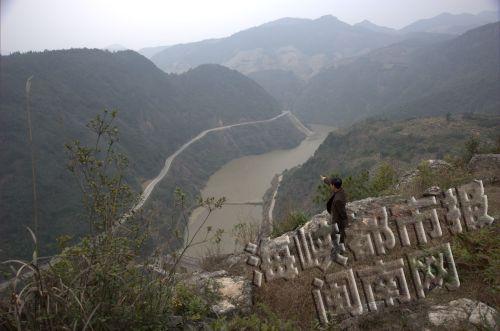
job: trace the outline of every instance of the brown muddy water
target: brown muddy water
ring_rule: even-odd
[[[277,150],[264,154],[247,156],[230,161],[211,176],[201,194],[203,198],[212,196],[217,198],[225,196],[227,200],[225,205],[220,209],[213,211],[209,217],[203,222],[209,212],[203,208],[197,208],[191,213],[185,240],[191,240],[195,232],[200,228],[192,243],[198,243],[206,238],[207,226],[212,228],[208,237],[212,237],[217,229],[222,229],[223,232],[219,246],[209,241],[195,245],[187,250],[186,255],[196,257],[203,257],[210,251],[219,250],[220,253],[229,253],[240,251],[244,248],[235,244],[233,233],[234,226],[239,223],[255,223],[257,228],[262,220],[262,198],[266,190],[270,187],[272,178],[285,170],[304,163],[316,150],[326,137],[335,128],[322,125],[310,125],[315,134],[303,140],[298,147],[286,150]]]

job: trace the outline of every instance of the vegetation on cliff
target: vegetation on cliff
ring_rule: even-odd
[[[407,121],[376,118],[364,120],[342,131],[331,133],[320,146],[312,158],[300,166],[285,172],[278,192],[274,216],[278,221],[286,217],[287,212],[298,211],[304,212],[309,216],[323,210],[324,206],[321,199],[315,198],[323,189],[319,179],[319,175],[339,174],[345,181],[350,200],[390,193],[387,189],[394,180],[394,173],[399,177],[404,173],[417,167],[421,160],[436,159],[446,159],[459,168],[475,153],[498,150],[498,131],[500,127],[500,117],[495,115],[463,114],[441,117],[415,118]],[[450,174],[440,177],[444,185]],[[423,181],[422,187],[431,183]]]
[[[35,247],[31,260],[9,260],[2,263],[13,267],[10,281],[0,294],[0,329],[54,330],[61,329],[166,329],[175,314],[184,321],[198,321],[208,314],[210,305],[218,296],[215,287],[208,286],[203,288],[201,293],[179,282],[176,272],[182,255],[192,243],[185,244],[170,264],[165,264],[157,254],[144,255],[144,246],[151,235],[148,229],[148,220],[141,215],[128,212],[136,200],[130,187],[124,180],[124,172],[128,163],[126,157],[114,148],[119,133],[113,123],[116,114],[105,112],[103,116],[98,116],[89,123],[89,127],[95,135],[95,142],[88,146],[76,141],[67,145],[70,157],[68,167],[81,185],[85,214],[72,221],[84,223],[90,230],[76,245],[69,245],[68,236],[58,237],[59,254],[54,257],[40,257]],[[209,212],[222,207],[225,198],[200,198],[199,205],[207,208]],[[184,194],[178,190],[177,197],[178,208],[184,213]],[[38,245],[38,231],[32,231],[28,228],[36,248]]]

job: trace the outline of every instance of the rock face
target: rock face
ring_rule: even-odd
[[[438,305],[430,307],[428,314],[428,320],[433,326],[440,327],[444,327],[448,329],[454,328],[459,329],[469,326],[469,324],[482,328],[497,330],[497,322],[500,316],[495,309],[483,303],[462,297],[462,299],[454,300],[444,305]]]
[[[212,306],[212,310],[218,315],[225,315],[241,311],[243,313],[249,312],[251,305],[251,290],[252,288],[250,282],[245,277],[239,276],[234,277],[221,277],[216,280],[220,286],[219,291],[223,299],[216,305]]]
[[[423,196],[425,197],[434,196],[439,196],[442,192],[442,190],[437,186],[432,186],[428,188],[423,192]]]
[[[300,228],[285,233],[275,238],[262,238],[258,245],[251,242],[245,249],[250,254],[246,262],[253,267],[253,284],[260,288],[257,292],[264,303],[271,305],[278,300],[282,303],[292,295],[297,300],[313,296],[308,302],[315,310],[321,324],[347,320],[351,323],[362,325],[371,318],[375,321],[391,323],[395,320],[405,320],[401,323],[415,323],[417,330],[428,326],[449,328],[451,321],[457,321],[457,328],[468,324],[496,328],[497,312],[483,303],[462,299],[438,305],[461,296],[460,289],[462,285],[453,255],[452,246],[454,235],[477,230],[493,223],[495,219],[489,215],[482,180],[474,180],[469,183],[443,191],[437,187],[429,188],[424,197],[419,196],[408,198],[398,195],[368,198],[351,202],[346,205],[349,223],[345,245],[339,243],[339,235],[333,232],[329,213],[325,211],[314,216]],[[448,167],[447,163],[429,162],[434,167]],[[300,312],[303,307],[291,306],[289,311]],[[272,284],[275,279],[291,281]],[[415,318],[406,318],[411,313]],[[266,296],[269,289],[272,295]],[[451,292],[449,296],[442,295]]]
[[[476,154],[470,159],[468,166],[469,171],[475,175],[486,180],[493,182],[500,180],[500,154]]]
[[[218,270],[220,271],[208,272],[202,272],[196,273],[190,278],[186,282],[199,288],[210,286],[220,294],[220,298],[211,308],[212,312],[218,316],[225,315],[230,315],[238,313],[246,313],[250,312],[252,301],[252,286],[250,281],[246,278],[242,276],[229,276],[226,270]]]
[[[348,235],[355,227],[351,226],[360,221],[357,217],[359,215],[363,215],[367,216],[380,209],[381,207],[390,205],[393,206],[394,212],[397,213],[407,208],[406,206],[407,200],[401,196],[397,195],[390,195],[392,196],[375,197],[371,197],[347,203],[346,206],[350,226],[346,230]],[[317,234],[322,235],[324,231],[331,233],[330,216],[325,209],[323,212],[312,217],[310,221],[303,226],[305,232],[314,232],[321,231]],[[290,231],[272,240],[276,242],[278,246],[287,240],[285,238],[294,236],[295,231]],[[323,226],[325,222],[330,224],[327,226]]]

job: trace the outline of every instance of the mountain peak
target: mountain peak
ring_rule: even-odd
[[[377,27],[379,26],[370,21],[366,19],[358,23],[354,24],[354,26],[370,27],[377,26]]]
[[[360,22],[355,24],[356,25],[375,25],[374,23],[366,19]]]
[[[128,50],[128,48],[120,44],[112,44],[103,48],[103,50],[107,50],[112,52]]]
[[[316,19],[315,21],[330,21],[328,20],[335,21],[340,21],[337,17],[330,14],[326,15],[324,15]]]
[[[395,31],[394,29],[378,25],[366,19],[362,21],[353,25],[353,26],[358,27],[364,28],[369,30],[377,32],[390,33],[394,33]]]
[[[292,25],[300,23],[306,21],[308,21],[308,19],[299,18],[285,17],[283,18],[277,19],[277,20],[262,24],[261,27],[281,26]]]

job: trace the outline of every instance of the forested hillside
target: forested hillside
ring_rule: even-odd
[[[247,76],[253,79],[274,97],[284,108],[289,109],[292,107],[294,101],[305,85],[305,81],[300,78],[291,71],[279,70],[264,70],[248,74]]]
[[[331,133],[320,146],[312,158],[302,165],[285,172],[278,191],[274,214],[274,219],[283,219],[287,213],[294,211],[302,211],[313,214],[324,210],[324,205],[313,202],[317,192],[317,187],[321,184],[320,175],[328,175],[336,173],[345,179],[347,176],[358,175],[364,171],[369,171],[371,176],[374,169],[383,162],[389,162],[399,174],[417,165],[420,160],[431,159],[441,159],[448,155],[461,156],[469,139],[474,138],[481,143],[481,147],[494,147],[500,140],[500,115],[454,115],[452,116],[415,118],[410,120],[393,120],[386,118],[372,118],[361,121],[347,129]]]
[[[500,38],[500,23],[494,23],[477,28],[451,40],[441,41],[434,36],[430,37],[425,35],[373,51],[346,64],[327,70],[311,79],[294,105],[295,112],[305,120],[313,123],[348,124],[375,114],[389,113],[393,116],[412,116],[467,112],[497,112],[500,107],[500,85],[498,68],[500,68],[500,50],[497,43]]]
[[[153,247],[162,248],[168,252],[181,247],[183,238],[172,238],[168,235],[176,232],[183,234],[186,226],[186,220],[182,218],[179,208],[175,208],[175,196],[173,188],[180,187],[186,195],[185,206],[188,211],[196,206],[196,198],[212,174],[229,161],[248,155],[262,154],[275,150],[292,148],[297,146],[305,137],[303,133],[296,129],[288,116],[284,116],[271,122],[235,127],[225,130],[208,134],[205,138],[196,142],[191,146],[175,160],[169,173],[156,189],[148,202],[147,209],[154,217],[150,217],[151,223],[150,229],[154,242]],[[227,195],[228,200],[234,199]]]
[[[40,236],[43,254],[54,252],[54,239],[61,234],[78,234],[84,231],[80,213],[81,198],[76,181],[65,168],[67,159],[64,148],[65,143],[78,138],[83,144],[92,143],[90,130],[85,127],[86,123],[105,108],[119,110],[116,124],[121,136],[116,148],[130,158],[128,180],[134,189],[140,192],[140,183],[155,176],[161,168],[166,157],[191,138],[203,130],[223,124],[270,118],[280,113],[277,102],[256,83],[235,71],[216,65],[205,65],[181,75],[167,75],[144,57],[131,51],[113,53],[94,49],[72,49],[37,53],[15,54],[1,57],[1,96],[0,151],[2,162],[0,169],[0,233],[0,259],[24,255],[29,252],[26,227],[32,223],[31,166],[26,117],[25,83],[28,77],[33,76],[30,97],[38,187]]]

